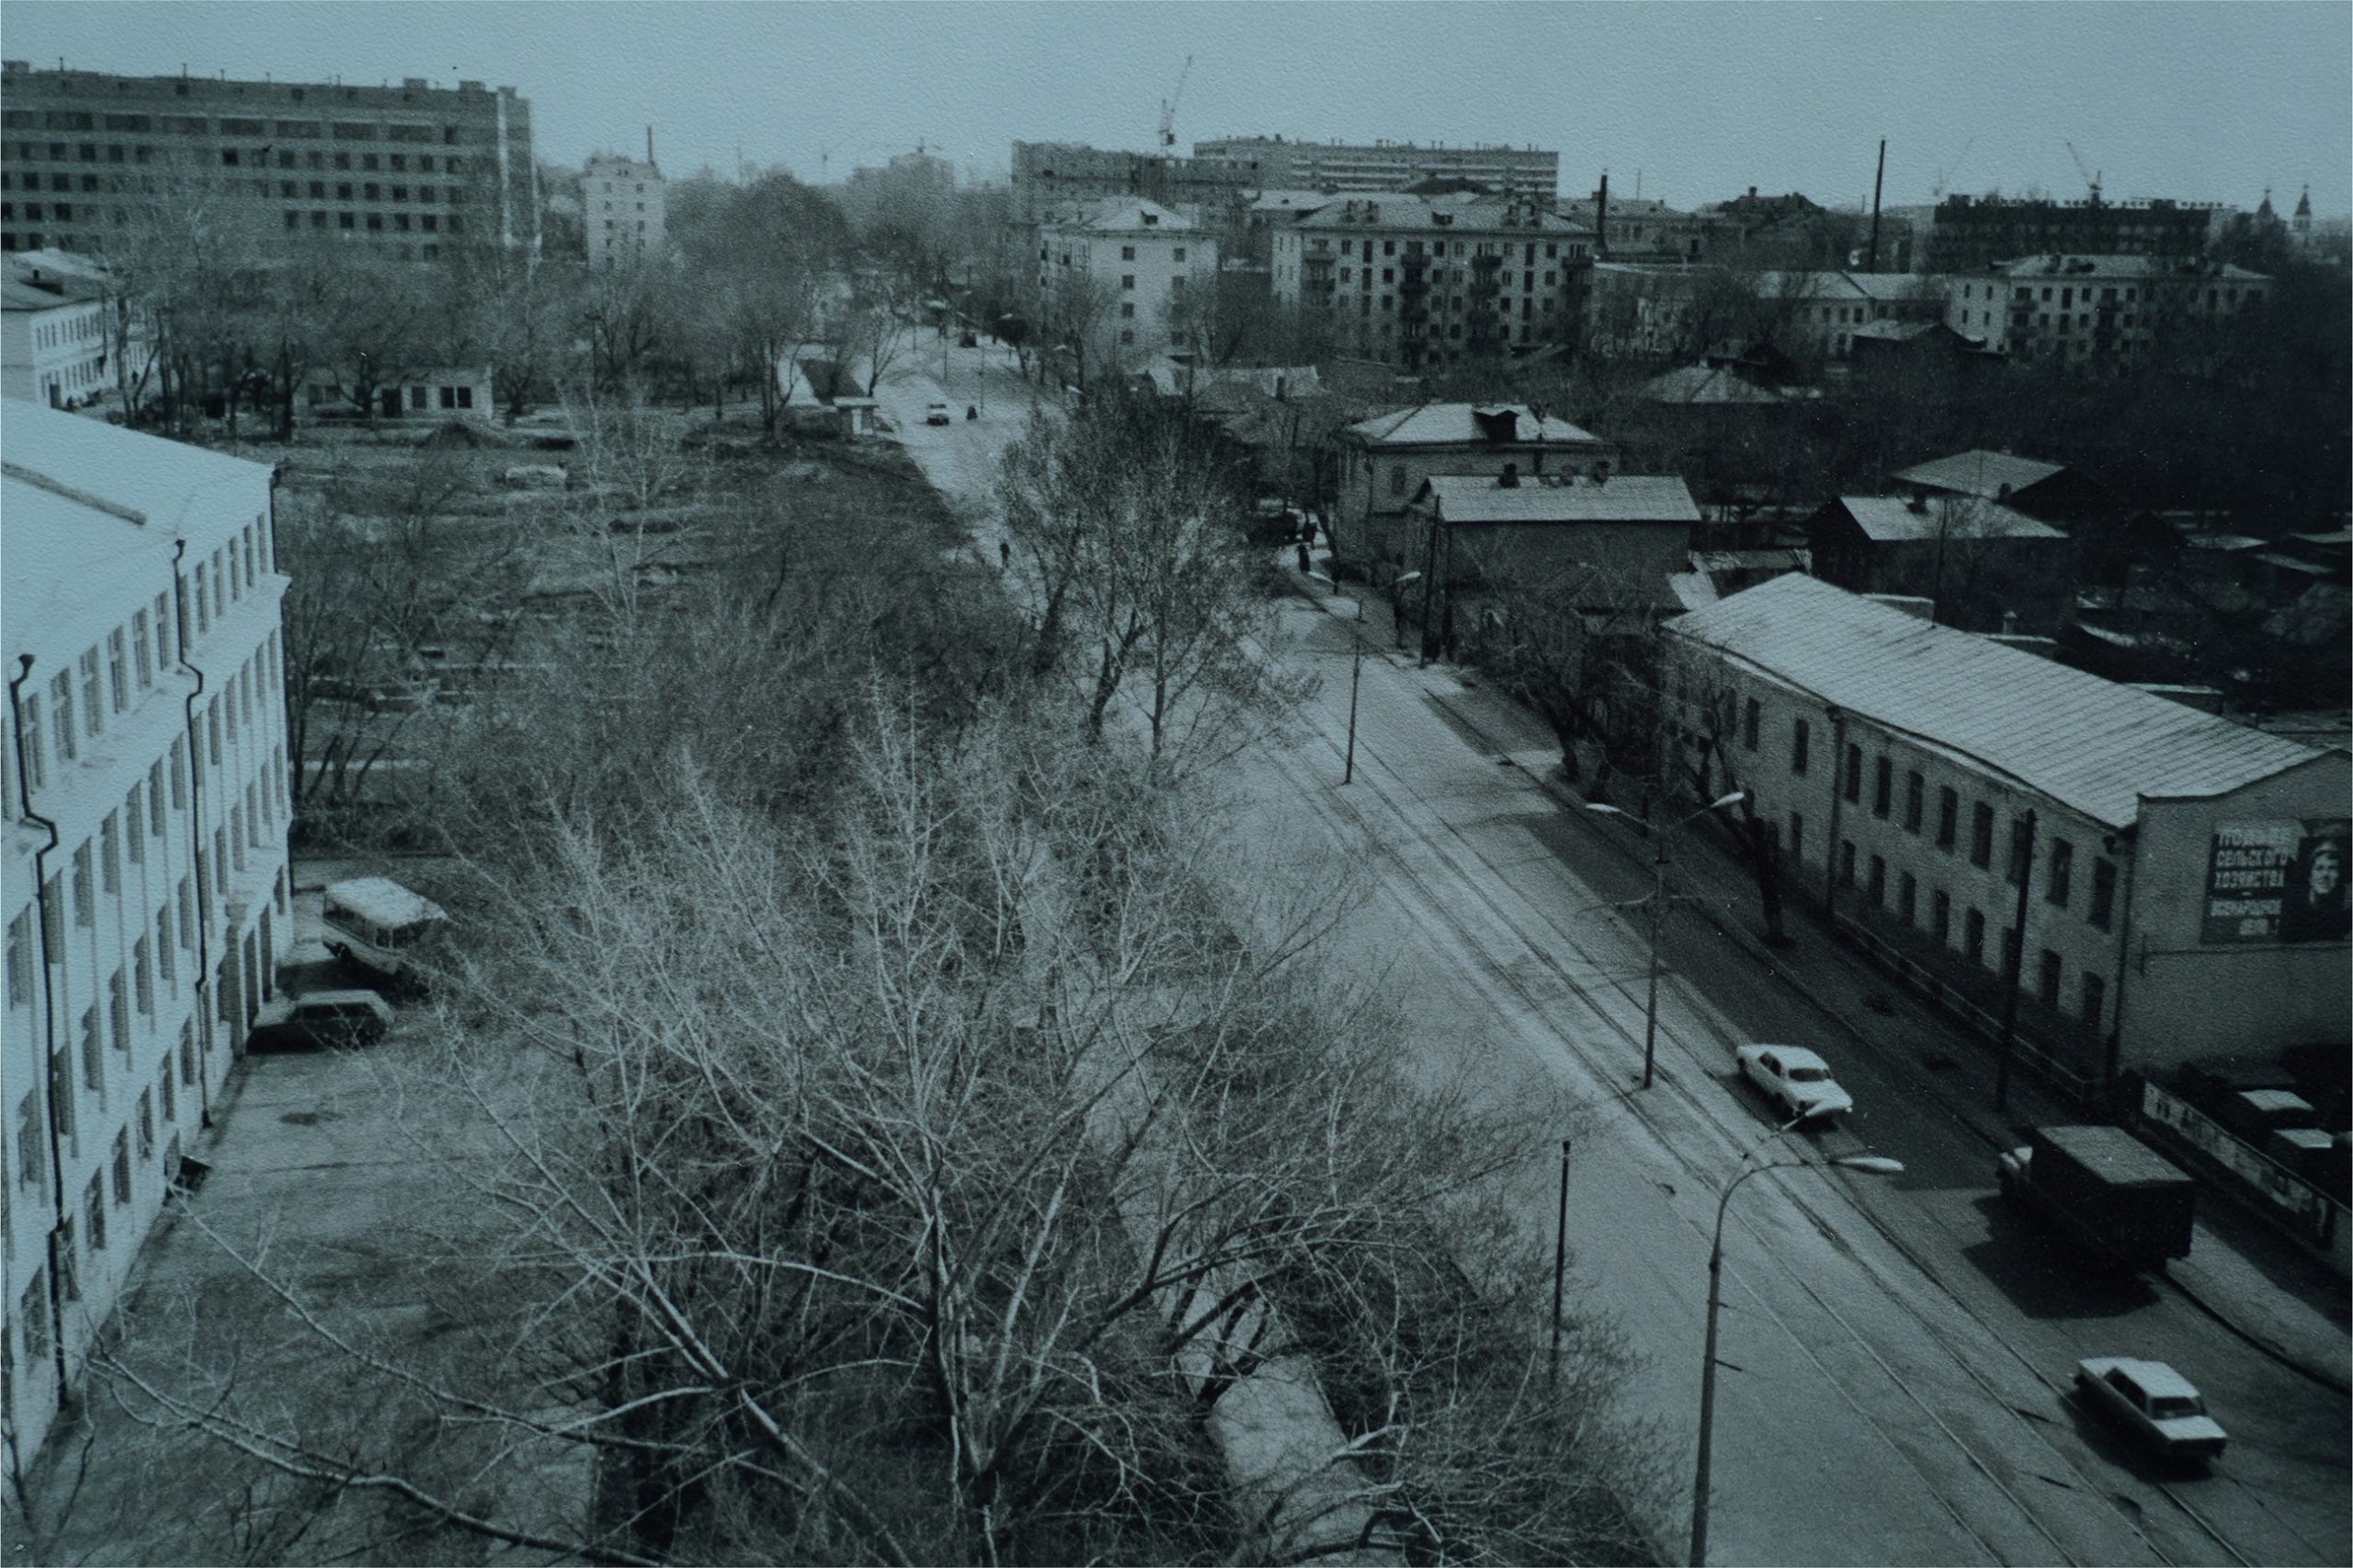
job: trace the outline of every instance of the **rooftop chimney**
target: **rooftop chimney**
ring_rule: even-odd
[[[1520,483],[1517,462],[1506,462],[1497,480],[1498,488],[1518,488]]]
[[[1908,510],[1915,514],[1925,515],[1927,511],[1928,491],[1926,486],[1915,485],[1911,498],[1907,504]]]

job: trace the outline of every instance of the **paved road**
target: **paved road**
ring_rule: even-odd
[[[1238,767],[1236,854],[1367,889],[1334,937],[1332,959],[1399,995],[1421,1061],[1435,1077],[1462,1073],[1506,1103],[1560,1093],[1583,1105],[1561,1129],[1576,1142],[1570,1221],[1580,1301],[1616,1320],[1642,1357],[1634,1392],[1687,1453],[1695,1437],[1707,1241],[1720,1185],[1760,1141],[1765,1159],[1873,1150],[1906,1162],[1893,1182],[1813,1169],[1772,1173],[1742,1188],[1728,1230],[1711,1556],[1739,1562],[2335,1562],[2347,1560],[2346,1400],[2249,1346],[2167,1284],[2088,1281],[2042,1234],[1995,1210],[1983,1120],[1946,1108],[1983,1063],[1938,1022],[1861,978],[1852,994],[1878,1000],[1840,1021],[1774,978],[1712,926],[1742,918],[1731,895],[1669,925],[1657,1087],[1638,1090],[1646,949],[1617,906],[1648,890],[1646,870],[1600,836],[1615,824],[1565,810],[1508,756],[1541,765],[1541,729],[1498,733],[1494,702],[1447,674],[1376,655],[1363,663],[1356,783],[1339,788],[1347,713],[1348,631],[1317,608],[1287,605],[1278,656],[1328,677],[1299,712],[1291,744],[1256,751]],[[2060,1394],[2075,1358],[2124,1349],[2173,1360],[2206,1386],[2235,1444],[2211,1477],[2153,1474]],[[938,358],[884,392],[920,464],[950,496],[976,497],[1024,403],[1022,384],[973,351],[949,350],[947,383],[959,420],[945,431],[920,426]],[[1840,1131],[1774,1141],[1765,1107],[1733,1078],[1730,1045],[1761,1038],[1822,1045],[1858,1096],[1859,1113]],[[1517,1195],[1530,1233],[1550,1240],[1556,1172],[1551,1144],[1534,1152]],[[1662,1540],[1679,1544],[1688,1490],[1654,1521]],[[991,417],[970,425],[960,416],[979,386],[992,394]],[[975,548],[994,557],[993,524],[978,517]]]

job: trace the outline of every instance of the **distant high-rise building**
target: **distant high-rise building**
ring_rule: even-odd
[[[1011,174],[1015,222],[1032,225],[1051,218],[1074,216],[1106,200],[1148,199],[1192,221],[1222,229],[1241,210],[1244,193],[1258,186],[1242,168],[1152,153],[1104,150],[1079,143],[1014,142]]]
[[[1434,146],[1383,141],[1369,144],[1290,141],[1279,136],[1226,138],[1195,142],[1192,154],[1198,164],[1236,170],[1252,188],[1336,189],[1342,191],[1392,191],[1427,179],[1460,179],[1476,182],[1494,194],[1551,200],[1558,192],[1559,153],[1504,145]]]
[[[539,235],[529,104],[512,88],[466,81],[449,90],[410,77],[398,88],[178,76],[138,77],[32,67],[12,60],[0,68],[0,168],[6,194],[0,203],[0,249],[103,252],[139,219],[199,197],[222,199],[222,212],[248,222],[254,240],[328,238],[357,243],[396,257],[431,259],[464,242],[535,248]]]
[[[665,182],[652,156],[649,133],[649,157],[642,161],[612,154],[597,154],[586,161],[582,186],[582,218],[586,257],[592,268],[604,268],[623,261],[640,261],[661,255],[666,244],[665,212]]]

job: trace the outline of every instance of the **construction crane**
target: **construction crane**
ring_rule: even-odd
[[[2091,169],[2071,142],[2066,141],[2065,144],[2081,176],[2087,185],[2090,204],[2094,206],[2100,205],[2102,189],[2100,174]]]
[[[1973,135],[1965,143],[1961,153],[1943,168],[1938,172],[1931,187],[1932,200],[1940,201],[1950,182],[1952,176],[1973,147]]]
[[[1193,64],[1193,57],[1188,55],[1170,96],[1162,100],[1158,129],[1158,144],[1164,148],[1173,147],[1176,142],[1173,126],[1175,113]]]

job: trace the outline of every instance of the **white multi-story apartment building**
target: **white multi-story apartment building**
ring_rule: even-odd
[[[585,248],[590,267],[600,269],[622,261],[640,261],[661,255],[666,245],[665,182],[650,156],[643,162],[616,155],[592,155],[584,167],[583,199]]]
[[[10,1462],[28,1462],[40,1447],[223,1083],[255,1012],[273,993],[277,953],[290,942],[288,762],[280,606],[287,580],[275,569],[270,468],[43,408],[10,411],[1,489],[9,707],[5,726],[5,1034],[0,1036],[0,1190],[6,1197],[0,1284]]]
[[[1569,340],[1595,234],[1552,213],[1546,204],[1459,194],[1430,198],[1399,195],[1334,201],[1272,233],[1272,292],[1286,304],[1324,314],[1339,351],[1415,371],[1483,356],[1518,356]]]
[[[11,256],[0,286],[0,396],[63,407],[98,396],[108,388],[109,323],[104,300],[61,278],[43,278]]]
[[[2008,261],[1977,274],[1946,278],[1946,322],[1959,331],[1985,338],[1989,347],[2012,355],[2107,373],[2123,373],[2143,363],[2158,344],[2198,331],[2223,329],[2240,312],[2256,309],[2269,298],[2271,278],[2234,266],[2138,255],[2048,256]]]
[[[1149,200],[1106,201],[1065,221],[1040,225],[1037,281],[1049,328],[1063,340],[1083,339],[1088,368],[1128,369],[1138,366],[1171,344],[1171,310],[1188,291],[1213,288],[1218,262],[1217,241],[1184,218]]]

